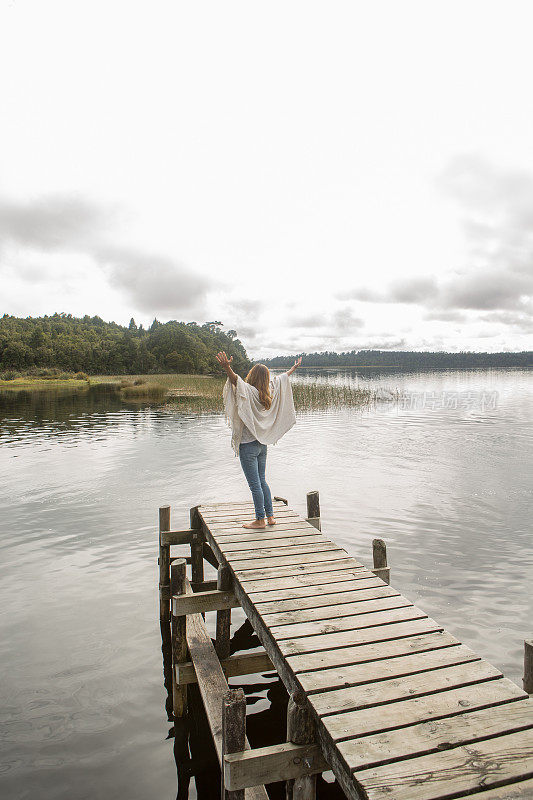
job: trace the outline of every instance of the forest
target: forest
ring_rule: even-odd
[[[307,367],[342,367],[365,366],[413,368],[450,368],[495,367],[525,367],[533,365],[533,351],[491,353],[466,351],[456,352],[438,352],[365,350],[353,351],[339,353],[335,352],[306,353],[302,354],[302,363]],[[288,368],[294,361],[294,356],[278,356],[263,361],[268,366],[274,368]]]
[[[233,356],[233,368],[241,374],[253,366],[235,330],[223,331],[219,321],[202,324],[173,321],[162,323],[155,319],[147,330],[132,318],[128,327],[112,322],[106,322],[97,316],[78,318],[66,313],[57,313],[50,316],[19,318],[5,314],[0,319],[0,372],[17,371],[23,372],[39,367],[51,367],[73,372],[82,371],[91,374],[114,374],[189,373],[204,374],[221,371],[214,355],[224,349],[229,356]]]

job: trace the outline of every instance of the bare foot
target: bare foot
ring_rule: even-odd
[[[257,518],[254,522],[243,524],[242,528],[243,527],[249,529],[261,529],[266,527],[266,524],[264,519],[259,520]]]
[[[274,517],[272,516],[268,517],[267,518],[268,524],[271,525],[275,525],[276,523],[276,521]]]

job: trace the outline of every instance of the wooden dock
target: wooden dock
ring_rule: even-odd
[[[289,798],[313,799],[316,774],[331,769],[347,797],[359,800],[448,800],[471,797],[475,800],[515,800],[533,797],[533,703],[522,690],[390,586],[385,545],[380,539],[374,542],[374,565],[368,569],[320,531],[318,493],[309,493],[307,518],[300,517],[279,497],[275,502],[276,525],[262,530],[243,529],[242,523],[254,519],[252,503],[217,503],[191,509],[190,529],[170,532],[170,508],[160,509],[159,556],[162,625],[172,616],[174,716],[185,713],[187,684],[198,683],[223,773],[221,795],[226,800],[266,798],[264,784],[287,779]],[[288,712],[287,743],[251,751],[245,738],[245,701],[242,690],[229,690],[226,677],[275,669],[291,697]],[[229,656],[230,613],[235,606],[241,606],[265,650]],[[191,582],[186,576],[186,559],[170,559],[170,546],[190,543]],[[214,646],[209,636],[201,613],[217,611],[217,632]],[[217,584],[204,581],[203,560],[218,568]],[[528,657],[525,671],[531,684],[532,667]]]

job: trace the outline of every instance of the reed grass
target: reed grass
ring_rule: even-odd
[[[88,393],[95,397],[113,396],[128,402],[153,402],[183,413],[218,413],[223,411],[222,391],[226,378],[222,376],[174,374],[153,374],[155,375],[106,376],[102,375],[92,376],[89,381],[72,376],[67,379],[34,378],[26,376],[7,381],[0,381],[0,389],[4,395],[6,391],[15,393],[19,391],[41,393],[47,390],[69,389],[80,394]],[[321,380],[295,381],[291,383],[296,411],[324,410],[330,408],[367,407],[379,401],[392,402],[399,400],[400,392],[396,389],[366,388],[325,382]]]

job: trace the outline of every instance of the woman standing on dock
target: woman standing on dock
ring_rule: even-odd
[[[266,528],[265,516],[269,525],[275,524],[270,490],[265,478],[267,446],[276,443],[296,422],[292,393],[289,377],[301,363],[301,357],[295,360],[294,364],[287,372],[271,377],[268,368],[262,364],[254,365],[244,380],[231,369],[231,361],[224,352],[219,352],[216,357],[228,376],[223,392],[225,413],[232,430],[232,446],[240,461],[252,495],[255,511],[255,521],[242,526],[246,528]]]

